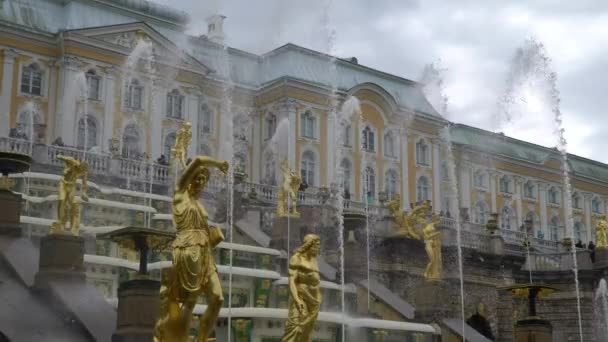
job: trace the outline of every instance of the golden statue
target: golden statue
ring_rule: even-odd
[[[280,166],[283,176],[283,182],[277,196],[277,217],[300,217],[300,213],[296,210],[296,195],[301,183],[301,177],[297,175],[297,173],[291,170],[288,165],[287,160],[283,160]],[[291,211],[288,205],[289,203],[289,198],[291,201]]]
[[[288,313],[288,320],[286,324],[285,331],[281,341],[284,342],[311,342],[313,328],[319,312],[321,303],[320,276],[317,259],[320,248],[320,237],[314,234],[309,234],[304,237],[304,241],[302,245],[290,259],[289,268],[289,290],[291,297]]]
[[[418,205],[408,214],[404,213],[401,209],[401,199],[399,194],[395,194],[392,199],[387,205],[389,212],[397,224],[399,233],[411,238],[420,240],[421,236],[415,230],[416,225],[423,219],[425,219],[430,208],[427,201],[422,202],[422,204]]]
[[[165,278],[161,288],[161,313],[156,325],[154,341],[177,342],[188,341],[193,310],[199,297],[205,293],[208,307],[200,319],[198,342],[215,341],[208,338],[214,327],[223,302],[222,288],[213,257],[212,249],[225,239],[219,227],[208,226],[208,213],[198,200],[211,175],[210,167],[218,168],[224,174],[228,173],[229,164],[225,161],[217,161],[206,156],[197,156],[185,169],[177,183],[173,198],[173,218],[176,231],[176,238],[172,245],[173,267],[169,270],[163,270]]]
[[[600,219],[598,221],[596,225],[596,248],[608,248],[607,234],[608,230],[608,224],[606,221],[606,215],[602,215]]]
[[[52,225],[49,234],[65,233],[69,220],[71,234],[75,235],[79,235],[80,215],[80,207],[79,203],[75,201],[76,184],[78,179],[82,178],[81,195],[82,201],[88,201],[87,191],[88,187],[87,183],[88,167],[88,163],[78,161],[71,157],[59,155],[56,158],[63,161],[65,165],[63,176],[59,183],[58,204],[58,219]]]
[[[424,275],[427,281],[435,281],[441,279],[442,267],[442,256],[441,248],[442,244],[441,237],[441,233],[436,230],[435,227],[439,222],[439,216],[433,215],[431,222],[427,223],[425,218],[419,223],[425,224],[423,231],[425,246],[425,250],[429,259]]]
[[[171,160],[179,162],[182,168],[186,168],[186,162],[187,150],[190,145],[192,141],[192,137],[191,124],[188,122],[184,122],[178,132],[177,131],[175,145],[171,150]]]

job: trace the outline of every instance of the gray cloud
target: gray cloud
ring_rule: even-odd
[[[189,12],[193,19],[189,33],[202,34],[206,29],[205,18],[214,13],[220,12],[227,16],[225,27],[229,45],[253,52],[262,53],[288,42],[326,52],[330,46],[331,52],[341,57],[357,56],[360,63],[411,79],[418,79],[424,65],[439,58],[448,70],[445,81],[447,94],[450,100],[450,120],[488,129],[499,127],[495,117],[496,103],[502,92],[510,60],[516,48],[521,45],[526,37],[533,36],[545,43],[558,75],[570,152],[607,162],[608,157],[600,152],[608,149],[608,139],[603,138],[602,129],[608,121],[602,110],[608,107],[608,96],[604,95],[608,63],[602,54],[608,47],[608,1],[580,0],[575,2],[546,0],[491,1],[475,0],[450,1],[432,0],[380,0],[371,2],[366,0],[311,0],[307,1],[277,0],[240,1],[236,0],[212,1],[188,0],[154,0]],[[548,119],[545,127],[539,127],[537,134],[552,134],[552,122]],[[335,30],[335,41],[329,45],[328,34]],[[514,136],[534,142],[535,136]]]

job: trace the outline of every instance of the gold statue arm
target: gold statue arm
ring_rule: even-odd
[[[194,176],[198,173],[198,169],[202,167],[215,167],[219,169],[222,173],[226,174],[228,171],[229,165],[227,161],[219,161],[206,156],[199,155],[188,165],[186,167],[183,174],[178,183],[178,189],[185,189],[192,181]]]
[[[62,155],[57,155],[56,158],[57,159],[65,162],[67,166],[74,166],[80,164],[78,161],[71,157]]]
[[[289,273],[288,281],[289,285],[289,291],[292,299],[296,304],[297,309],[301,312],[304,308],[304,303],[298,294],[297,288],[296,279],[298,272],[297,268],[298,262],[294,260],[298,257],[293,256],[291,260],[288,273]]]

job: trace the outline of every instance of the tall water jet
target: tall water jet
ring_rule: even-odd
[[[458,191],[458,184],[456,174],[456,166],[450,128],[450,123],[441,130],[440,135],[446,146],[447,164],[447,169],[449,182],[448,207],[453,203],[454,210],[452,210],[456,232],[458,260],[458,268],[460,285],[461,327],[463,341],[466,340],[466,331],[465,327],[466,323],[465,313],[464,282],[463,257],[462,248],[462,231],[460,219],[460,207]],[[439,61],[426,65],[421,76],[422,89],[426,97],[440,114],[445,117],[448,115],[448,98],[445,93],[444,82],[444,73],[448,70],[440,66],[440,60]],[[448,211],[451,208],[444,208]],[[437,164],[433,167],[439,167]]]
[[[606,280],[603,277],[599,282],[598,287],[595,292],[594,297],[595,302],[594,305],[594,313],[596,317],[596,332],[597,336],[608,336],[608,288]]]
[[[522,121],[526,118],[541,118],[545,115],[552,116],[552,121],[554,125],[553,135],[556,140],[558,150],[561,157],[561,164],[562,182],[564,190],[564,214],[566,218],[565,235],[565,240],[574,241],[574,222],[572,206],[572,193],[567,148],[567,142],[563,125],[563,118],[560,108],[560,96],[557,84],[557,74],[552,68],[550,59],[543,44],[530,37],[524,43],[522,47],[518,48],[512,60],[503,97],[499,101],[498,122],[506,121],[508,127],[520,128],[514,124]],[[570,249],[573,261],[573,269],[576,292],[579,335],[580,341],[583,341],[583,334],[581,314],[581,305],[578,274],[578,262],[575,248],[572,245]],[[533,125],[536,137],[543,136],[536,131],[542,126]],[[529,115],[531,111],[536,115]]]
[[[81,120],[83,121],[82,161],[86,159],[86,155],[88,139],[88,96],[89,98],[88,89],[88,83],[87,78],[85,72],[81,70],[75,74],[74,79],[75,83],[77,86],[77,94],[74,95],[81,100],[83,104],[83,112]]]

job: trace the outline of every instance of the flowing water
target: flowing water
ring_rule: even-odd
[[[594,314],[595,318],[596,332],[597,336],[608,337],[608,288],[606,280],[603,277],[599,282],[598,287],[595,292],[594,297],[595,301],[594,306]]]

